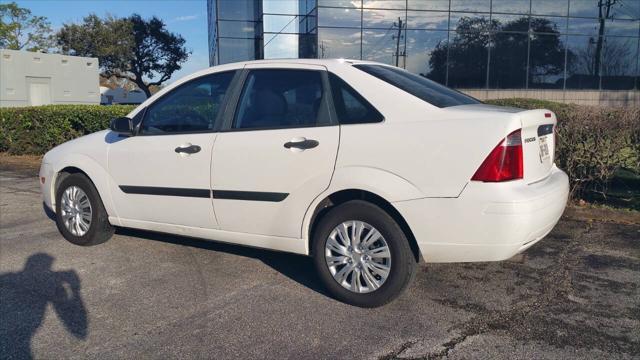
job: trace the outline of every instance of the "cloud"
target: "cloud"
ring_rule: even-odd
[[[198,18],[198,15],[187,15],[185,16],[180,16],[173,19],[174,22],[190,21]]]

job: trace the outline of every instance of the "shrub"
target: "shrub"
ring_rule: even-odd
[[[120,116],[124,116],[132,110],[135,106],[121,105],[108,106],[92,105],[46,105],[46,106],[12,108],[0,108],[0,151],[12,154],[42,154],[57,145],[83,135],[108,128],[110,119]]]
[[[527,99],[502,99],[489,101],[491,104],[516,107],[526,109],[545,108],[551,110],[557,115],[558,123],[558,143],[556,147],[556,164],[570,176],[572,196],[581,198],[586,191],[593,191],[604,194],[615,173],[624,168],[636,173],[640,173],[640,108],[621,108],[586,106]]]

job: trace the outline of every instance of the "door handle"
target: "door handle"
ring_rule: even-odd
[[[304,150],[313,148],[317,147],[320,143],[316,140],[303,138],[295,138],[288,142],[284,144],[284,147],[288,149],[297,149]]]
[[[198,152],[201,151],[201,147],[197,145],[182,145],[180,146],[175,148],[175,152],[178,153],[193,154]]]

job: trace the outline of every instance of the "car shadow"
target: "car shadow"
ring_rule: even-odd
[[[167,243],[220,252],[257,259],[292,280],[318,293],[330,297],[328,293],[321,283],[316,273],[312,258],[307,256],[237,245],[219,242],[203,239],[184,237],[177,235],[161,233],[135,229],[123,228],[117,228],[116,234],[140,238]]]
[[[68,333],[79,339],[86,339],[88,332],[88,323],[87,312],[80,291],[80,278],[74,270],[56,271],[52,269],[55,258],[45,253],[37,253],[29,257],[21,271],[0,274],[0,353],[2,358],[29,359],[33,358],[31,343],[33,337],[42,323],[47,309],[50,304]]]

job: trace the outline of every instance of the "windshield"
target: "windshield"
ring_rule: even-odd
[[[360,64],[354,67],[382,80],[431,104],[438,107],[446,107],[471,104],[479,104],[481,102],[469,96],[439,84],[422,76],[416,75],[404,70],[389,66]]]

